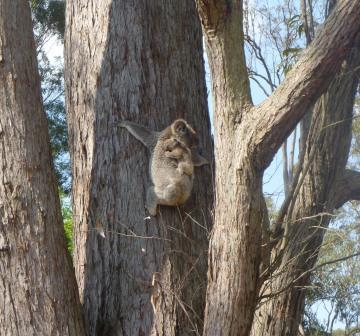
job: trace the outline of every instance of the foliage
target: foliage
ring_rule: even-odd
[[[45,50],[46,43],[53,39],[60,39],[61,44],[64,32],[65,6],[65,1],[43,0],[32,0],[31,4],[34,32],[37,50],[39,68],[44,106],[48,120],[49,126],[49,130],[55,169],[61,190],[64,194],[69,194],[71,186],[70,175],[70,166],[67,141],[67,127],[64,100],[63,65],[59,58],[50,62]]]
[[[37,42],[42,41],[48,36],[56,35],[63,40],[64,35],[65,23],[65,1],[59,0],[31,0],[30,3],[32,12],[33,20],[33,24],[34,30],[38,32],[37,37]]]
[[[246,40],[246,46],[249,74],[253,82],[268,96],[282,81],[288,72],[297,61],[305,43],[302,33],[304,29],[297,2],[293,0],[279,0],[275,1],[270,4],[266,1],[260,0],[254,0],[253,6],[249,7],[246,13],[247,17],[245,26]]]
[[[331,334],[335,323],[340,322],[345,325],[345,329],[347,336],[352,328],[358,327],[360,314],[360,257],[356,256],[337,263],[328,264],[316,270],[312,276],[313,288],[308,291],[307,302],[306,325]],[[328,263],[333,260],[359,253],[360,249],[360,227],[359,223],[360,215],[358,205],[354,202],[351,207],[348,206],[340,212],[337,220],[332,228],[328,230],[325,240],[319,255],[318,265]],[[322,314],[325,318],[321,320],[310,311],[312,306],[321,303],[328,315]]]
[[[73,228],[72,211],[71,206],[69,202],[69,198],[67,196],[60,192],[61,207],[65,233],[67,249],[72,256],[73,252]]]
[[[47,116],[55,171],[59,182],[59,191],[67,248],[71,255],[73,251],[72,210],[69,201],[69,195],[71,187],[70,169],[70,165],[68,149],[68,140],[66,116],[64,100],[63,64],[60,58],[50,61],[45,50],[46,43],[53,39],[57,39],[62,43],[64,34],[65,16],[65,1],[43,0],[30,0],[33,22],[33,26],[37,51],[39,70],[44,108]]]
[[[42,50],[39,55],[39,70],[41,78],[44,106],[48,120],[50,137],[55,169],[61,190],[68,195],[71,189],[70,172],[70,165],[68,151],[68,141],[66,115],[64,101],[63,67],[61,63],[55,64],[51,64],[46,55]]]

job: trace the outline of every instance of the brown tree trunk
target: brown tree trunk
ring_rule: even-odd
[[[66,335],[79,336],[84,335],[83,323],[75,280],[70,258],[67,254],[63,229],[57,188],[52,165],[47,123],[42,103],[29,4],[22,0],[5,0],[0,2],[0,182],[0,334],[4,336],[43,335]]]
[[[146,219],[145,192],[150,183],[148,171],[149,155],[143,145],[123,129],[116,129],[117,120],[130,120],[157,130],[165,129],[175,118],[183,117],[197,129],[205,156],[212,160],[212,148],[204,79],[201,31],[194,3],[190,1],[167,0],[145,1],[113,1],[77,0],[67,2],[67,24],[65,52],[68,119],[73,177],[73,202],[75,243],[74,262],[89,335],[188,335],[201,333],[206,284],[206,255],[211,221],[212,193],[211,168],[205,167],[197,170],[191,199],[181,209],[161,207],[159,217]],[[104,228],[105,238],[98,234],[98,227]],[[153,295],[154,311],[150,302]]]
[[[360,3],[349,0],[343,1],[324,26],[321,33],[290,72],[281,86],[260,106],[252,108],[243,47],[242,14],[242,1],[230,0],[197,0],[198,9],[203,27],[212,75],[215,104],[215,116],[216,198],[214,231],[210,242],[208,282],[205,318],[204,335],[231,335],[244,336],[250,333],[259,286],[263,280],[259,278],[261,262],[266,265],[268,256],[261,252],[261,236],[268,236],[261,227],[268,219],[262,193],[262,175],[265,168],[269,165],[277,150],[299,121],[329,84],[352,45],[360,26]]]
[[[341,199],[343,204],[345,199],[340,196],[350,145],[354,101],[359,81],[359,72],[355,70],[360,66],[360,52],[355,47],[350,56],[344,64],[342,69],[333,81],[328,90],[318,101],[314,108],[309,134],[306,145],[306,152],[300,179],[301,187],[298,194],[294,196],[294,205],[289,207],[284,220],[285,234],[283,244],[284,250],[280,265],[263,287],[263,298],[255,318],[252,335],[256,336],[269,335],[285,335],[289,336],[296,335],[303,316],[306,289],[310,284],[311,271],[316,262],[326,229],[331,219],[331,214]]]

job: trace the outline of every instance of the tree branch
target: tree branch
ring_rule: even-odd
[[[335,195],[335,208],[339,208],[348,201],[353,200],[360,200],[360,172],[355,171],[347,169],[344,174],[340,179],[337,184],[337,189]]]
[[[252,114],[258,116],[259,121],[256,125],[254,144],[256,149],[258,165],[263,169],[267,167],[278,149],[310,107],[327,88],[331,80],[339,69],[344,59],[353,48],[360,47],[354,42],[360,29],[360,1],[344,0],[335,8],[318,36],[306,50],[304,54],[272,96],[267,99],[259,106],[252,109]]]
[[[212,76],[212,81],[215,104],[215,124],[218,115],[222,116],[230,121],[240,117],[243,112],[249,110],[252,106],[249,81],[245,59],[244,46],[243,19],[243,5],[241,0],[196,0],[196,3],[205,38],[207,54]],[[230,114],[233,118],[227,118]],[[221,96],[221,103],[218,102]]]

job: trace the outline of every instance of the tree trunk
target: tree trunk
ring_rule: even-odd
[[[206,284],[206,255],[211,221],[212,193],[211,169],[207,167],[197,170],[191,199],[181,209],[161,207],[157,218],[146,219],[145,192],[150,183],[148,170],[149,156],[144,146],[123,129],[117,129],[116,124],[118,120],[130,120],[156,130],[164,129],[176,118],[183,117],[196,128],[206,157],[212,160],[212,148],[204,79],[201,31],[193,1],[160,1],[112,1],[78,0],[67,2],[67,24],[65,52],[67,105],[73,178],[73,200],[75,247],[74,262],[89,335],[180,335],[201,334]],[[99,227],[104,230],[105,239],[99,233]]]
[[[298,193],[292,201],[294,205],[289,207],[284,221],[285,229],[285,237],[282,243],[284,250],[279,268],[275,271],[264,285],[262,290],[263,298],[255,318],[252,332],[253,336],[272,335],[296,335],[303,316],[304,310],[306,288],[310,285],[310,279],[311,271],[316,262],[326,229],[331,219],[331,214],[338,205],[339,195],[341,191],[351,140],[351,130],[354,101],[359,81],[359,72],[355,70],[360,66],[360,52],[355,47],[350,56],[344,64],[342,69],[333,81],[328,90],[318,101],[314,108],[309,134],[306,145],[306,150],[301,177],[302,183]]]
[[[43,335],[68,335],[79,336],[84,335],[79,299],[70,258],[67,254],[63,229],[57,188],[52,163],[47,123],[42,103],[29,4],[23,0],[0,1],[0,181],[0,334],[4,336]]]
[[[312,46],[308,48],[299,61],[289,73],[286,79],[264,103],[257,107],[252,107],[243,48],[242,13],[242,1],[218,0],[196,0],[203,28],[212,76],[212,83],[215,102],[215,117],[216,197],[214,230],[210,243],[209,269],[204,330],[204,335],[230,335],[245,336],[250,333],[259,287],[262,281],[259,277],[261,262],[266,266],[268,255],[261,251],[261,235],[268,236],[266,230],[262,229],[268,218],[262,192],[262,177],[264,169],[269,165],[277,150],[309,108],[326,89],[352,45],[360,26],[360,3],[349,0],[343,1],[331,16]]]

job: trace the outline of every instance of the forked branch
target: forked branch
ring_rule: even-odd
[[[263,169],[269,165],[275,153],[297,124],[315,101],[327,88],[331,80],[339,69],[344,59],[353,47],[360,47],[354,44],[360,28],[360,1],[346,0],[339,3],[326,22],[322,30],[307,49],[299,61],[289,73],[284,81],[264,103],[254,109],[253,114],[258,116],[255,133],[256,134],[255,145],[259,167]]]

